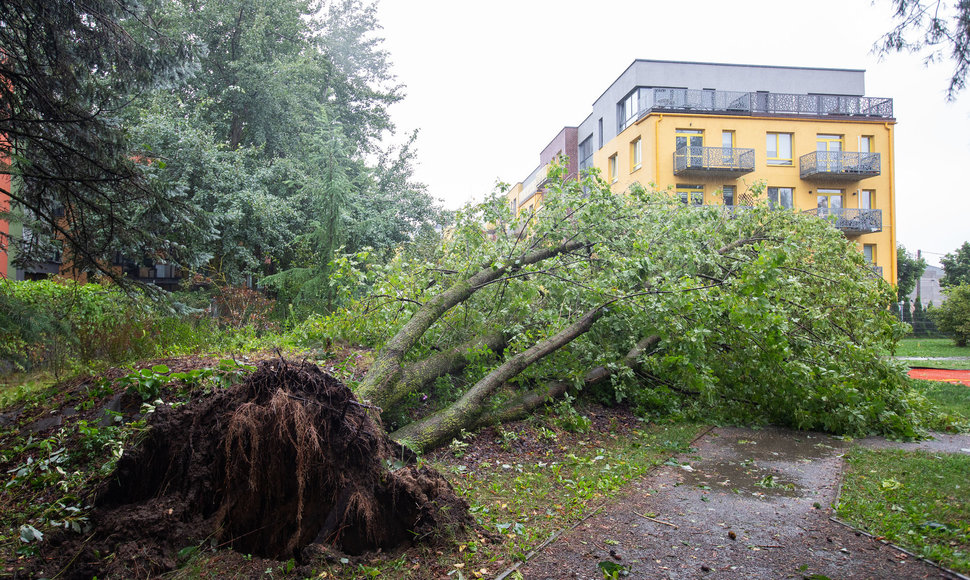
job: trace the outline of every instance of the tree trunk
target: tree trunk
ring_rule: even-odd
[[[472,426],[477,429],[492,425],[520,419],[526,417],[534,410],[566,393],[571,384],[560,381],[550,381],[542,386],[522,394],[506,404],[502,408],[479,416],[474,422]],[[648,349],[656,345],[660,340],[659,336],[653,335],[642,340],[624,356],[620,363],[635,369],[637,365],[638,358]],[[593,369],[586,374],[583,381],[583,388],[587,388],[610,378],[614,374],[606,367],[601,366]]]
[[[501,266],[486,264],[477,273],[459,282],[427,301],[395,335],[384,346],[377,355],[374,362],[357,391],[359,398],[379,407],[387,407],[395,383],[401,379],[401,362],[408,351],[438,319],[454,306],[466,300],[482,287],[524,267],[584,247],[585,241],[568,241],[558,246],[529,252]]]
[[[457,401],[448,407],[418,421],[408,424],[392,434],[392,438],[416,451],[433,448],[459,433],[462,428],[471,425],[481,413],[484,400],[507,381],[516,376],[532,364],[571,342],[588,331],[598,319],[606,313],[606,305],[601,305],[587,312],[578,320],[554,335],[538,343],[526,350],[510,358],[491,372],[472,387]]]
[[[480,337],[475,337],[465,343],[454,347],[423,360],[414,363],[403,368],[399,379],[390,385],[383,400],[385,409],[398,403],[409,394],[414,392],[441,376],[462,371],[469,361],[467,353],[486,347],[495,352],[502,350],[506,345],[506,336],[501,332],[496,331]]]

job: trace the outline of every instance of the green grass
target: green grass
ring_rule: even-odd
[[[849,523],[951,569],[964,573],[970,572],[970,456],[962,454],[940,454],[891,450],[878,451],[855,448],[849,452],[840,500],[837,510],[838,515]]]
[[[564,449],[550,440],[548,456],[506,454],[505,460],[481,462],[470,469],[459,459],[445,455],[430,464],[445,475],[469,504],[472,512],[483,527],[497,537],[489,542],[477,536],[446,549],[421,554],[421,566],[402,566],[402,558],[386,561],[376,559],[366,564],[334,566],[326,570],[333,578],[360,578],[363,571],[389,578],[423,578],[430,577],[477,578],[494,577],[526,557],[554,534],[567,529],[599,509],[605,499],[615,496],[624,485],[641,476],[673,454],[686,451],[689,443],[700,431],[701,426],[690,424],[644,426],[624,436],[611,435]]]
[[[941,338],[921,338],[911,337],[900,340],[899,344],[894,355],[900,357],[970,357],[970,347],[956,347],[951,339]],[[921,362],[919,366],[925,366]]]
[[[960,384],[920,380],[913,380],[914,384],[928,399],[942,410],[951,414],[958,414],[970,420],[970,387]]]

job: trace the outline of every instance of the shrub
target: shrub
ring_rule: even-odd
[[[928,310],[928,314],[935,323],[940,331],[952,336],[956,346],[965,347],[970,339],[970,284],[964,284],[959,286],[952,287],[945,291],[948,299],[939,306]]]

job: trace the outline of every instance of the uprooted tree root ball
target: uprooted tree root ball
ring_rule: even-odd
[[[418,539],[437,540],[475,525],[466,504],[439,473],[416,465],[414,453],[388,438],[368,407],[359,403],[348,388],[313,365],[290,363],[282,360],[264,362],[245,383],[177,409],[158,408],[144,441],[120,460],[114,477],[98,495],[92,520],[95,535],[87,540],[63,538],[56,552],[72,559],[68,576],[87,577],[101,573],[145,576],[174,568],[177,550],[198,542],[276,559],[298,558],[310,545],[321,545],[350,554],[392,549]],[[106,553],[116,555],[107,571],[101,562]]]

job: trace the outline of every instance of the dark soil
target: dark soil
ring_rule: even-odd
[[[181,550],[192,545],[230,547],[240,553],[300,562],[305,555],[323,550],[351,554],[400,548],[416,540],[444,539],[474,525],[466,504],[440,474],[416,464],[414,454],[389,439],[369,408],[358,403],[349,389],[314,365],[276,361],[264,361],[246,382],[176,408],[161,406],[153,413],[146,438],[121,458],[113,478],[97,493],[89,537],[66,534],[46,540],[37,564],[46,570],[62,570],[61,578],[147,577],[176,568]]]

